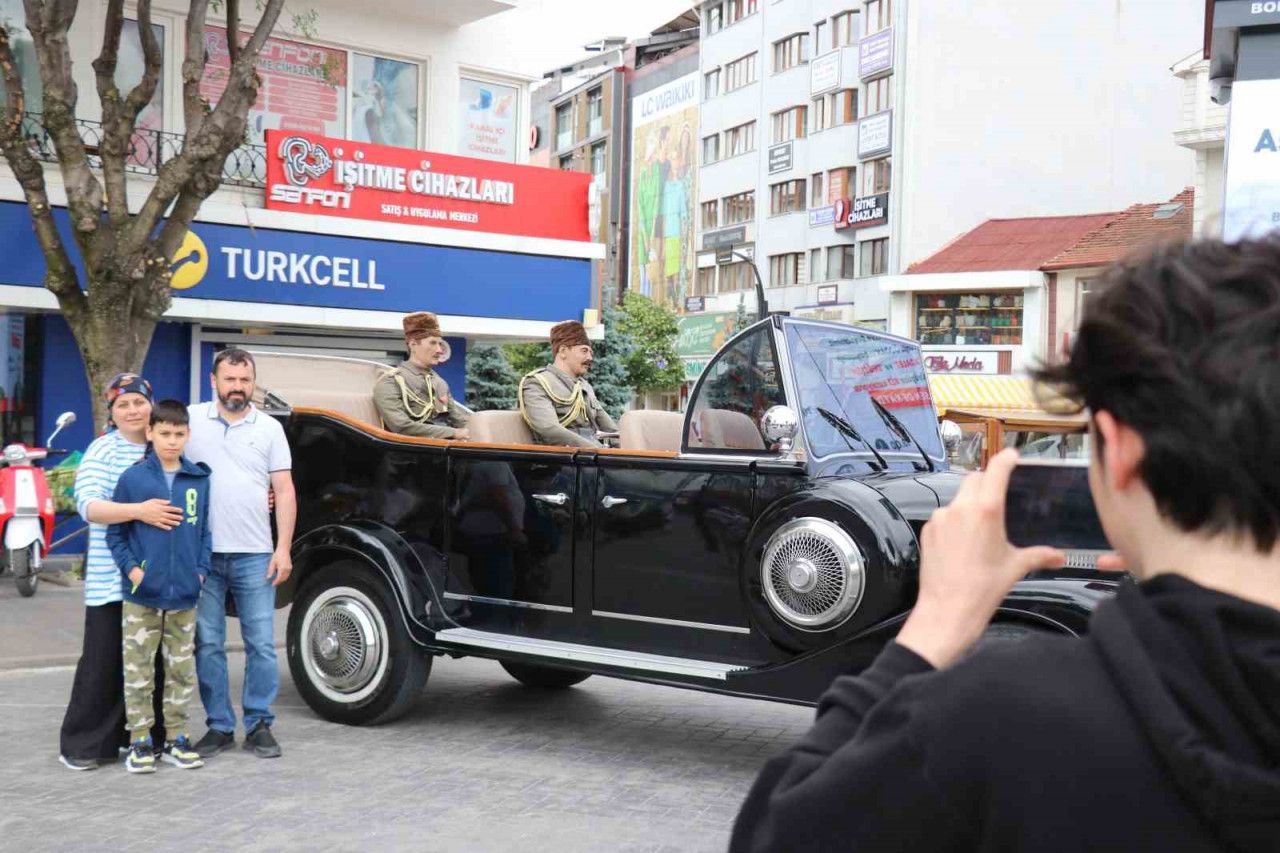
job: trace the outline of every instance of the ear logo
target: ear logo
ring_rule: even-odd
[[[193,288],[202,281],[208,270],[208,251],[203,241],[192,231],[188,231],[178,249],[170,261],[172,276],[169,287],[174,290],[185,290]]]

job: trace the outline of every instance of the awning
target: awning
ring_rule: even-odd
[[[995,417],[1008,423],[1074,425],[1085,425],[1088,417],[1082,413],[1072,413],[1065,401],[1055,395],[1043,395],[1043,400],[1037,398],[1035,386],[1031,379],[1022,377],[942,374],[929,374],[929,382],[935,406],[940,418],[949,414]],[[1048,403],[1048,410],[1041,402]],[[1055,401],[1064,405],[1054,405]]]

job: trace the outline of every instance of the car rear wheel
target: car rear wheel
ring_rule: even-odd
[[[415,644],[398,615],[397,607],[384,581],[367,566],[354,562],[340,562],[324,568],[306,581],[290,612],[287,634],[287,655],[293,679],[308,706],[330,721],[356,725],[384,723],[402,715],[419,696],[430,672],[432,659]]]
[[[581,672],[554,667],[512,662],[500,661],[501,666],[514,678],[527,686],[548,689],[564,689],[579,683],[590,677],[590,673]]]

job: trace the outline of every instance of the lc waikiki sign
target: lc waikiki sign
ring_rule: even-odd
[[[588,241],[588,189],[591,177],[584,173],[539,168],[355,142],[295,132],[268,131],[266,208],[362,219],[565,240]]]

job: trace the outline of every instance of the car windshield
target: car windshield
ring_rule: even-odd
[[[919,455],[907,437],[899,435],[890,421],[873,403],[873,397],[901,423],[932,458],[943,459],[936,417],[919,349],[915,344],[872,332],[793,320],[784,324],[799,398],[799,405],[811,452],[818,458],[837,452],[866,452],[866,445],[859,442],[844,425],[873,445],[880,453],[901,452]]]

